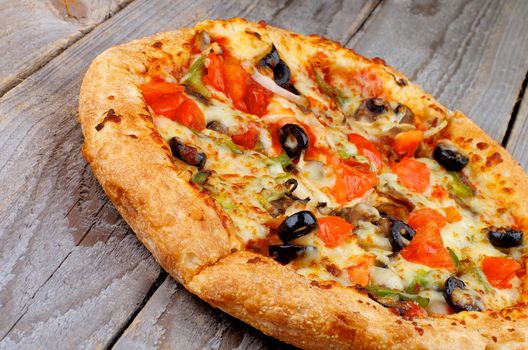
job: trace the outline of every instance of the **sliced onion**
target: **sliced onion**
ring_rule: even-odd
[[[259,84],[265,88],[276,94],[281,96],[297,104],[302,105],[306,105],[307,101],[305,97],[296,95],[289,91],[283,88],[276,84],[274,80],[262,74],[255,69],[251,77]]]
[[[435,127],[429,129],[424,132],[423,135],[424,138],[428,138],[434,135],[439,132],[447,126],[447,122],[448,121],[444,120]]]

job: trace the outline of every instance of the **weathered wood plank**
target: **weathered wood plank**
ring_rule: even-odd
[[[115,345],[113,349],[153,349],[157,348],[190,349],[286,349],[292,348],[278,341],[261,337],[258,332],[240,321],[213,309],[204,302],[187,292],[172,279],[168,278],[156,292]]]
[[[526,171],[528,171],[528,95],[524,89],[524,98],[520,101],[520,105],[515,122],[513,123],[511,133],[506,145],[505,146],[508,150]]]
[[[132,0],[60,0],[38,1],[33,0],[13,1],[0,1],[0,22],[2,26],[0,30],[0,95],[19,82],[47,62],[61,51],[98,24]]]
[[[382,57],[391,65],[405,73],[449,107],[463,110],[494,138],[502,140],[507,128],[509,119],[528,66],[528,20],[528,2],[524,0],[500,1],[491,0],[442,2],[431,0],[404,0],[400,1],[385,1],[348,45],[363,55]]]
[[[82,75],[93,58],[107,47],[142,36],[191,24],[199,19],[240,15],[256,19],[287,20],[303,9],[311,8],[312,16],[293,30],[308,32],[320,30],[321,25],[314,16],[318,9],[315,1],[305,6],[299,3],[265,2],[255,3],[249,0],[210,2],[205,0],[177,2],[138,0],[128,6],[4,95],[0,100],[0,181],[2,188],[0,196],[0,303],[3,312],[0,321],[0,348],[29,348],[37,346],[49,348],[102,347],[109,345],[133,315],[159,274],[159,268],[141,245],[129,234],[127,227],[107,200],[80,156],[82,138],[76,118],[77,96]],[[225,320],[217,327],[198,329],[203,338],[218,339],[220,333],[225,344],[234,344],[241,333],[248,334],[243,344],[276,344],[255,331],[223,316]],[[347,21],[336,22],[331,11],[321,11],[321,19],[336,29],[334,39],[346,39],[360,23],[352,19],[367,13],[377,2],[364,2],[351,5],[345,4],[334,8],[348,14]],[[178,327],[189,327],[175,322],[167,332],[178,332]],[[175,299],[188,292],[177,288]],[[191,342],[187,334],[175,333]]]

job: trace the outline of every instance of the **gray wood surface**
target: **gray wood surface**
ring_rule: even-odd
[[[61,51],[113,13],[132,0],[48,0],[44,1],[26,0],[1,0],[0,5],[0,15],[2,27],[0,31],[0,42],[3,48],[0,52],[0,96],[27,76],[46,63]]]
[[[512,155],[527,172],[528,170],[528,96],[525,89],[524,92],[524,96],[519,96],[519,98],[524,97],[522,100],[519,100],[519,109],[515,121],[512,126],[512,130],[505,146]],[[525,79],[525,85],[528,79],[528,74]]]
[[[419,1],[404,0],[392,1],[264,1],[238,0],[225,1],[156,0],[67,2],[74,13],[60,13],[65,0],[19,2],[18,13],[5,2],[0,3],[0,20],[8,17],[12,30],[0,30],[0,55],[5,55],[13,41],[27,38],[29,58],[0,59],[0,79],[15,70],[17,75],[6,82],[0,80],[0,93],[17,84],[0,99],[0,265],[0,307],[0,348],[100,348],[139,349],[162,348],[187,349],[260,349],[289,347],[208,306],[190,294],[160,270],[150,255],[139,243],[107,199],[80,155],[82,138],[76,118],[77,96],[81,78],[90,61],[107,47],[157,32],[190,25],[201,19],[241,16],[256,20],[264,19],[273,24],[303,33],[317,33],[342,42],[368,56],[381,56],[390,64],[406,73],[450,107],[463,109],[499,141],[506,133],[512,111],[528,68],[527,51],[528,1]],[[507,146],[526,164],[528,104],[526,99],[520,107]],[[47,33],[42,42],[30,36],[41,33],[10,19],[39,17],[42,12],[43,29],[49,20],[60,35]],[[111,18],[98,25],[110,13],[125,3],[129,4]],[[81,16],[83,7],[91,15]],[[94,8],[81,4],[98,4]]]
[[[358,34],[348,45],[369,57],[378,56],[408,76],[450,108],[464,111],[492,136],[500,142],[506,133],[509,120],[528,67],[528,0],[511,0],[505,1],[489,0],[475,1],[469,0],[451,1],[419,0],[384,1]]]

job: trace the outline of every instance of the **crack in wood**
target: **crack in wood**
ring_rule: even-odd
[[[360,18],[363,18],[358,25],[345,40],[343,46],[348,47],[348,46],[352,40],[357,34],[361,32],[361,31],[372,16],[373,16],[377,9],[382,7],[385,0],[373,0],[371,6],[366,8],[368,12],[366,16],[360,16]]]
[[[145,295],[142,301],[124,323],[117,331],[114,335],[104,347],[105,350],[112,348],[123,334],[129,327],[136,317],[144,307],[156,291],[161,285],[168,277],[168,273],[164,269],[160,268],[160,272],[157,278],[151,286]]]
[[[522,103],[525,96],[526,89],[528,85],[528,71],[527,71],[523,82],[520,89],[514,106],[512,110],[511,116],[504,136],[502,140],[501,145],[506,148],[508,145],[511,135],[513,129],[516,123],[520,108]]]

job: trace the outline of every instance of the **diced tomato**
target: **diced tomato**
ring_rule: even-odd
[[[420,230],[430,225],[434,225],[439,229],[443,228],[446,224],[446,218],[440,213],[436,210],[428,208],[422,208],[414,210],[410,213],[408,217],[407,222],[409,226],[416,230]]]
[[[383,85],[381,80],[378,76],[373,70],[368,67],[366,67],[358,71],[353,71],[346,73],[346,77],[349,81],[349,84],[359,88],[359,92],[365,97],[377,97],[383,95]]]
[[[435,199],[441,200],[447,197],[447,195],[448,195],[446,191],[442,186],[434,185],[432,189],[432,192],[431,197]]]
[[[362,155],[368,158],[375,166],[379,173],[381,169],[382,165],[382,160],[380,152],[377,149],[371,142],[364,137],[356,133],[352,133],[348,135],[348,141],[354,144],[358,148],[358,152]]]
[[[346,268],[348,275],[349,279],[353,284],[358,285],[365,287],[369,284],[370,278],[370,271],[373,264],[375,260],[375,256],[365,255],[357,256],[351,257],[353,264]]]
[[[450,206],[443,209],[446,215],[446,219],[448,223],[450,223],[459,222],[462,218],[462,217],[456,208],[457,207],[451,206]]]
[[[222,70],[223,62],[223,57],[212,52],[208,54],[209,63],[207,67],[207,73],[202,79],[205,83],[210,85],[219,91],[224,92],[225,89]]]
[[[248,74],[241,65],[240,61],[231,56],[224,58],[224,63],[222,68],[224,84],[226,93],[232,100],[235,108],[247,113],[247,106],[245,105],[244,98],[246,91],[249,78]]]
[[[354,226],[349,223],[343,219],[339,217],[335,216],[329,216],[317,219],[318,225],[318,231],[317,235],[323,242],[325,246],[329,248],[333,248],[338,246],[343,243],[346,238],[352,233]]]
[[[174,119],[176,111],[180,106],[187,98],[183,94],[179,93],[171,94],[160,95],[156,97],[151,97],[149,105],[153,110],[156,114],[166,116],[167,118]]]
[[[253,149],[255,146],[258,140],[259,135],[259,131],[253,124],[249,124],[248,128],[247,129],[244,133],[232,135],[232,141],[236,144],[241,146],[247,149]]]
[[[404,313],[400,316],[407,317],[423,317],[428,315],[426,311],[415,302],[411,301],[407,301],[404,308],[402,308],[403,312]]]
[[[141,90],[146,101],[149,105],[158,100],[160,96],[171,94],[177,94],[184,91],[184,87],[178,84],[165,82],[166,81],[156,81],[156,80],[149,83],[143,84],[140,86],[140,90]]]
[[[419,145],[423,138],[423,132],[419,130],[412,130],[408,131],[402,132],[396,135],[393,146],[394,149],[399,155],[409,157],[413,157]]]
[[[398,163],[395,163],[392,167],[393,172],[397,175],[398,181],[406,187],[414,191],[419,193],[423,193],[428,187],[430,182],[430,172],[427,166],[423,163],[412,158],[405,158]]]
[[[245,104],[249,113],[256,115],[260,117],[266,114],[269,101],[271,97],[271,92],[252,80],[250,80],[244,99]]]
[[[179,107],[176,111],[172,119],[192,129],[199,131],[203,130],[206,126],[204,114],[196,104],[195,102],[187,98]]]
[[[414,210],[408,217],[408,224],[417,232],[409,245],[400,251],[401,256],[407,260],[413,262],[436,268],[445,268],[454,272],[455,267],[448,251],[444,246],[440,232],[441,228],[445,226],[446,222],[445,217],[435,210],[426,208]]]
[[[493,286],[500,289],[506,289],[512,287],[511,283],[511,279],[515,276],[516,273],[522,269],[522,266],[515,260],[511,258],[499,257],[485,257],[481,263],[481,267],[489,282]]]
[[[377,177],[375,173],[363,171],[357,168],[345,165],[335,166],[336,172],[336,178],[334,186],[332,189],[332,194],[336,200],[341,204],[345,203],[355,198],[363,196],[366,192],[377,184]]]

